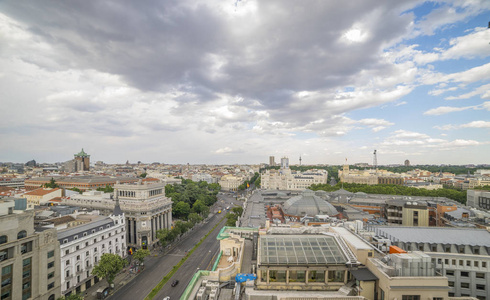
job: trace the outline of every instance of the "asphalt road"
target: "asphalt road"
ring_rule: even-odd
[[[199,228],[195,229],[184,238],[178,242],[172,250],[164,256],[150,257],[145,260],[145,270],[111,296],[109,299],[116,300],[126,300],[143,299],[180,260],[206,234],[226,215],[225,207],[235,205],[241,205],[234,197],[227,194],[220,194],[216,203],[211,209],[211,214],[218,211],[221,207],[222,213],[213,215],[207,222]],[[216,237],[220,230],[225,224],[225,219],[206,239],[193,253],[181,267],[160,291],[155,299],[162,299],[169,295],[171,300],[179,298],[198,269],[207,270],[211,270],[219,250],[219,242]],[[176,279],[180,281],[176,287],[171,287],[171,282]]]

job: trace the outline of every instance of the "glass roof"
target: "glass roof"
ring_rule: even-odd
[[[346,257],[334,237],[330,236],[316,235],[287,235],[275,236],[260,236],[259,250],[260,264],[273,265],[302,265],[306,264],[310,265],[327,264],[343,264],[348,261]]]

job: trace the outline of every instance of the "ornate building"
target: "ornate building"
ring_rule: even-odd
[[[165,196],[165,183],[151,183],[140,180],[138,183],[130,184],[124,184],[116,183],[114,186],[114,194],[105,194],[101,192],[95,191],[86,192],[80,195],[76,195],[64,200],[65,204],[75,206],[91,208],[101,210],[104,214],[108,215],[112,213],[118,199],[122,211],[125,215],[126,221],[126,238],[128,247],[149,248],[159,241],[156,236],[156,231],[164,228],[171,229],[172,223],[172,203],[170,199]]]

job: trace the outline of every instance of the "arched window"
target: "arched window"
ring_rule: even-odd
[[[5,235],[1,235],[3,236],[0,236],[0,244],[2,244],[7,243],[8,239],[9,238]]]
[[[51,296],[47,299],[50,300],[55,300],[55,295],[54,294],[50,295]]]
[[[17,236],[17,239],[21,239],[26,237],[27,236],[27,232],[24,230],[23,230],[19,232]]]

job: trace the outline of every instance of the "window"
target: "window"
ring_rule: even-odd
[[[10,248],[0,250],[0,262],[8,259],[13,258],[14,252],[14,247],[10,247]]]
[[[452,281],[448,281],[448,286],[450,287],[454,287],[454,282]]]
[[[91,229],[93,230],[90,232],[95,233],[95,229]]]
[[[48,290],[52,289],[53,287],[54,289],[54,282],[50,283],[49,283],[47,287]]]
[[[76,268],[77,272],[80,272],[80,265],[77,265]]]
[[[12,270],[12,265],[9,265],[2,268],[2,276],[4,276],[10,274],[11,274]]]
[[[89,254],[89,251],[86,251],[86,255],[88,258]]]
[[[49,279],[50,279],[54,277],[54,272],[52,272],[48,274],[47,277]]]
[[[27,232],[24,230],[23,230],[19,232],[17,236],[17,239],[21,239],[26,237],[27,236]]]
[[[55,257],[54,256],[54,250],[50,251],[47,253],[47,258]]]
[[[475,275],[475,277],[481,279],[485,279],[485,273],[477,272]]]
[[[0,244],[2,244],[7,243],[8,239],[9,238],[5,235],[1,235],[3,236],[0,236]]]
[[[86,263],[86,267],[89,267],[89,261],[87,259]]]
[[[67,267],[70,263],[70,261],[68,259],[65,264]]]
[[[94,238],[93,243],[96,243],[97,241],[97,239],[95,239]]]
[[[328,282],[343,282],[344,280],[344,275],[345,271],[341,270],[331,270],[333,271],[328,271]]]
[[[85,247],[88,247],[89,245],[89,243],[87,241],[85,244]]]
[[[454,276],[454,270],[446,270],[446,275],[453,276]]]
[[[30,282],[25,282],[24,284],[23,282],[22,289],[24,290],[30,288]]]
[[[102,249],[106,248],[105,247],[105,244],[102,244]]]
[[[461,277],[469,277],[469,272],[463,271],[461,273]]]
[[[66,276],[64,277],[68,277],[66,278],[70,277],[70,270],[66,270]]]
[[[87,236],[87,232],[84,232],[83,235],[84,237]]]
[[[456,260],[454,258],[452,261],[452,265],[456,265]]]
[[[461,284],[461,288],[469,288],[469,283],[462,282]]]
[[[47,265],[47,267],[48,269],[54,267],[55,262],[54,264],[54,262],[49,262]]]
[[[68,255],[69,254],[69,250],[66,250],[65,253],[65,255]]]
[[[479,249],[480,250],[479,248],[474,248],[473,251],[474,254],[479,255],[480,253]]]
[[[73,237],[74,240],[78,240],[78,235],[77,235]]]
[[[70,282],[66,282],[66,289],[69,289],[70,287]]]
[[[27,278],[31,276],[31,272],[30,270],[26,270],[25,272],[24,270],[22,277],[23,279]]]
[[[479,290],[485,290],[485,285],[480,284],[476,284],[476,289]]]
[[[445,259],[444,263],[445,261],[445,265],[449,265],[449,259]]]
[[[78,260],[76,261],[80,260],[80,255],[77,255],[76,259]]]
[[[463,260],[459,260],[459,265],[461,266],[465,265],[463,263]]]
[[[32,251],[32,241],[29,242],[21,244],[20,249],[21,250],[21,254],[24,254]]]
[[[29,266],[31,263],[31,259],[30,257],[23,260],[23,267]]]
[[[471,261],[469,260],[466,261],[466,266],[472,267],[471,266]]]
[[[486,268],[487,267],[487,263],[486,262],[482,262],[482,268]]]
[[[78,244],[76,247],[76,251],[77,251],[81,248],[80,247]]]
[[[479,266],[479,262],[478,261],[474,261],[474,267],[478,267]]]
[[[102,240],[106,238],[105,237],[103,234],[101,238]]]
[[[420,300],[420,295],[402,295],[402,300]]]
[[[289,273],[289,282],[300,282],[304,283],[305,281],[305,271],[296,271],[290,270]]]
[[[97,252],[97,248],[94,248],[94,252]]]
[[[63,241],[63,245],[64,244],[68,243],[68,239],[64,239]]]
[[[98,261],[98,259],[96,255],[94,259],[95,263],[99,262]]]

